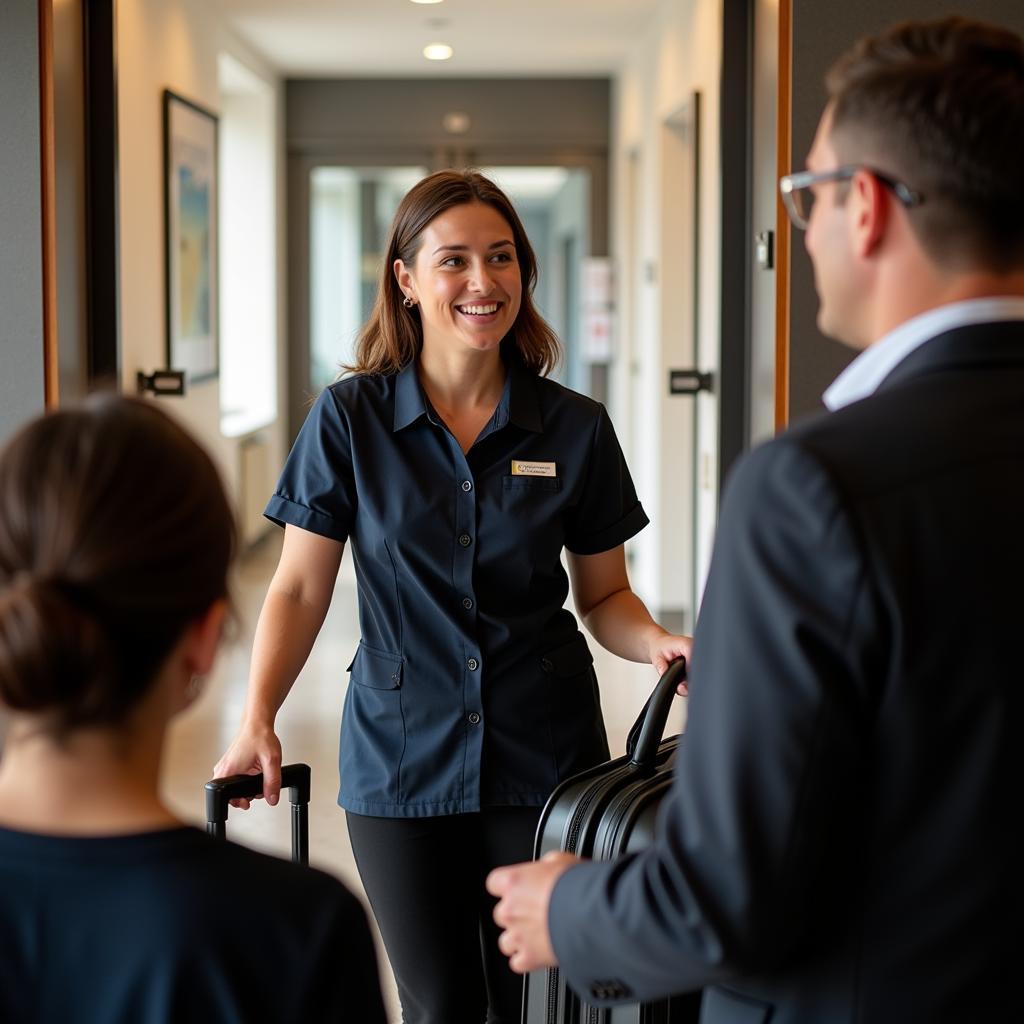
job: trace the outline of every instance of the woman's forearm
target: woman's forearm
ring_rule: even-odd
[[[612,593],[592,608],[583,618],[587,629],[604,648],[624,659],[642,663],[651,661],[651,643],[654,638],[668,635],[668,631],[664,629],[655,622],[644,604],[629,587]]]
[[[307,659],[327,613],[329,601],[303,599],[301,595],[285,589],[275,589],[272,583],[260,614],[254,637],[249,686],[244,717],[247,724],[272,725],[280,708]]]

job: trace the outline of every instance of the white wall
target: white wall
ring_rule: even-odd
[[[701,369],[718,371],[720,204],[719,107],[722,0],[664,0],[616,79],[613,100],[613,173],[612,250],[618,261],[617,286],[618,343],[611,384],[611,410],[641,498],[653,523],[632,542],[632,584],[654,610],[687,613],[687,625],[692,626],[694,595],[701,587],[709,555],[717,489],[717,404],[703,395],[698,404],[696,531],[698,536],[695,553],[691,541],[693,526],[679,521],[695,481],[678,454],[694,444],[692,427],[680,421],[681,404],[694,400],[667,395],[667,369],[679,357],[662,331],[663,309],[672,296],[664,292],[662,214],[666,204],[662,149],[664,126],[688,101],[694,89],[701,93],[699,308],[696,360]],[[631,248],[638,266],[623,266]]]
[[[165,367],[165,357],[162,91],[167,87],[217,114],[221,108],[218,81],[218,52],[228,52],[275,89],[278,129],[278,257],[277,261],[278,417],[265,431],[270,466],[280,467],[285,455],[285,372],[284,207],[283,91],[277,75],[226,28],[213,7],[202,0],[121,0],[118,6],[118,51],[119,181],[121,244],[122,384],[125,392],[134,393],[136,372]],[[195,384],[184,398],[158,399],[168,411],[177,412],[217,458],[230,492],[238,501],[241,438],[224,438],[221,433],[220,389],[216,379]]]
[[[277,241],[275,227],[277,218],[275,93],[272,86],[248,71],[231,56],[221,54],[219,69],[223,116],[219,126],[220,168],[220,266],[221,372],[220,379],[221,427],[223,434],[237,438],[277,419]]]

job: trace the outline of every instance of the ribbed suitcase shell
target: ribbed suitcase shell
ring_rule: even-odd
[[[643,849],[653,841],[658,806],[671,785],[679,736],[660,740],[678,681],[685,676],[685,662],[677,661],[665,672],[630,733],[626,755],[566,779],[551,795],[540,817],[534,853],[536,859],[555,849],[598,860],[606,860]],[[522,1024],[696,1024],[699,1016],[700,992],[657,1002],[601,1008],[589,1005],[567,987],[558,968],[530,973],[525,980]]]

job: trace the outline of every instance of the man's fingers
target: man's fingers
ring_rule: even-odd
[[[510,931],[506,930],[499,935],[498,942],[499,949],[505,956],[510,957],[516,952],[517,944]]]
[[[535,969],[538,965],[534,960],[524,952],[520,951],[513,954],[509,959],[509,966],[516,974],[526,974]]]
[[[506,867],[501,867],[493,870],[489,873],[485,881],[485,885],[488,892],[492,895],[500,898],[507,892],[512,880],[512,870]]]

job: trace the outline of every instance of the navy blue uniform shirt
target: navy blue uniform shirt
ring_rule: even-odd
[[[296,441],[265,514],[273,520],[351,544],[357,580],[361,640],[352,662],[343,718],[340,758],[340,806],[367,815],[413,817],[477,811],[484,805],[541,805],[561,779],[609,757],[590,651],[572,613],[562,607],[570,589],[560,552],[598,553],[618,546],[648,524],[604,406],[532,373],[512,355],[502,396],[490,421],[466,454],[425,397],[413,363],[394,375],[358,375],[336,382],[319,396]]]

